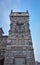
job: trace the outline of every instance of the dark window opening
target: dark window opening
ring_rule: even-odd
[[[19,26],[23,25],[23,23],[17,23],[18,27]]]
[[[4,58],[3,58],[1,59],[0,60],[0,65],[4,65]]]
[[[20,12],[18,12],[18,14],[23,14]]]

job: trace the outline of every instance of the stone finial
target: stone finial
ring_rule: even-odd
[[[26,12],[29,18],[29,13],[27,9]]]
[[[11,10],[11,13],[13,13],[13,10]]]
[[[26,13],[28,13],[28,10],[26,10]]]
[[[0,28],[0,35],[2,35],[4,33],[2,28]]]

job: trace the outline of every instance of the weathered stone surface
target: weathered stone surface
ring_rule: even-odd
[[[35,62],[33,49],[31,36],[29,26],[29,14],[25,12],[24,13],[22,12],[12,12],[10,15],[11,24],[10,25],[10,29],[8,39],[7,43],[8,41],[8,45],[6,47],[5,58],[4,65],[17,65],[17,64],[21,65],[35,65]],[[18,63],[17,62],[19,61],[15,58],[17,58],[21,61],[20,62],[20,64]],[[21,59],[23,59],[24,58],[24,60],[23,61],[20,60]],[[22,63],[23,63],[25,64],[21,64]],[[25,59],[25,61],[25,63],[24,62]]]

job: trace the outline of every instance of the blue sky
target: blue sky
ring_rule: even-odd
[[[10,26],[8,25],[10,25],[10,21],[9,16],[11,9],[14,11],[24,11],[28,10],[29,11],[30,19],[29,18],[30,22],[29,20],[31,32],[32,36],[31,34],[32,38],[32,40],[34,49],[35,59],[36,61],[40,61],[40,0],[0,0],[0,27],[2,27],[4,31],[4,32],[7,36]]]

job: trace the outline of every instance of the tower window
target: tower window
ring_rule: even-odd
[[[17,22],[18,27],[19,26],[23,25],[23,23],[19,23]]]

